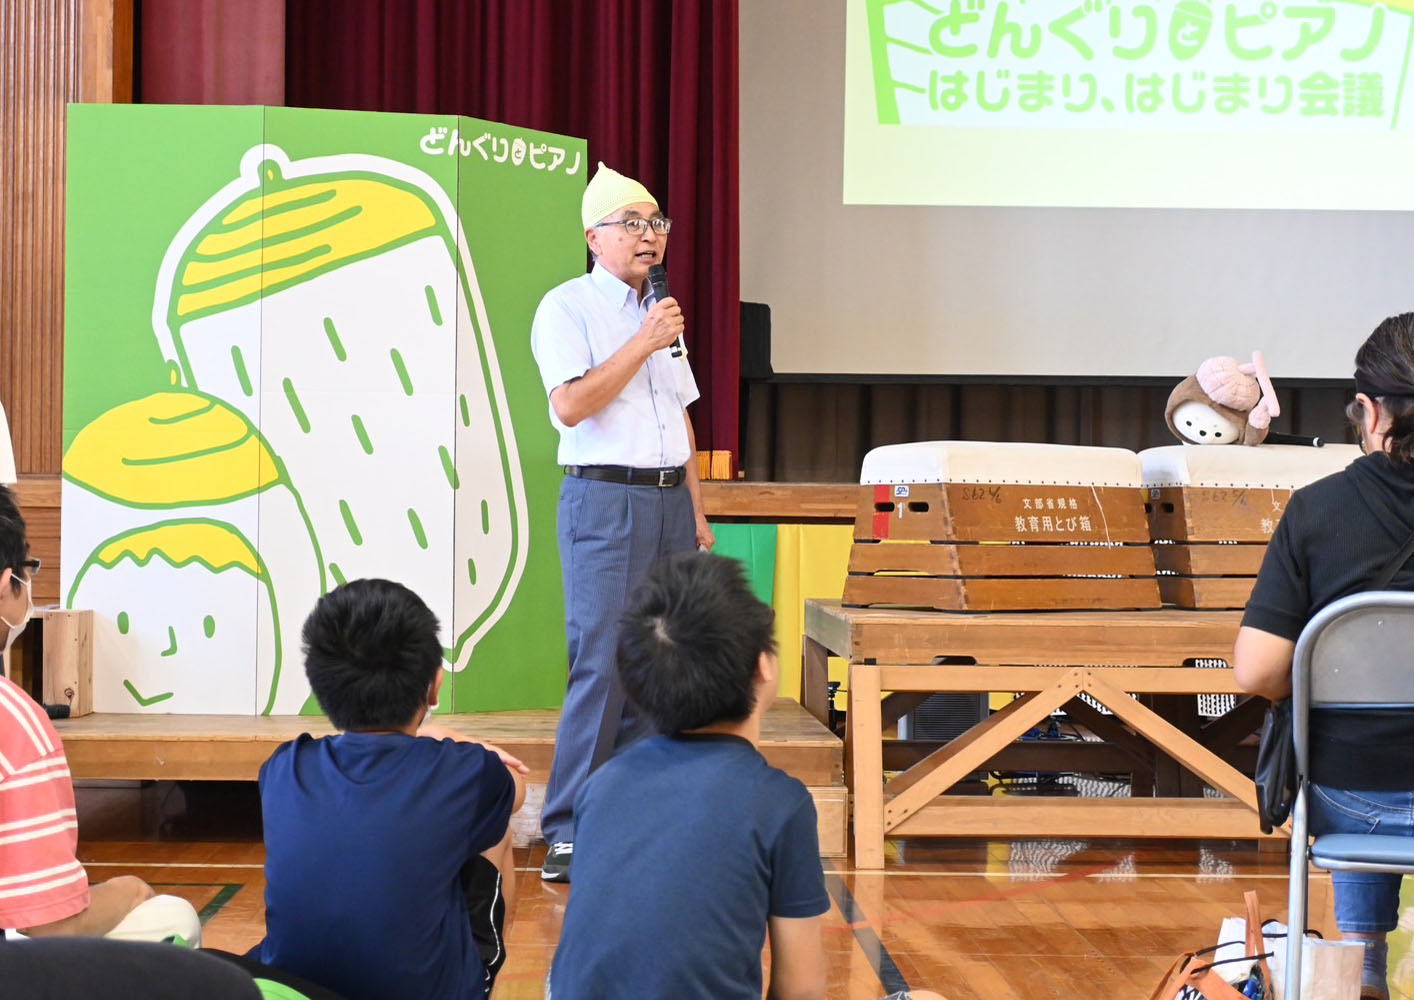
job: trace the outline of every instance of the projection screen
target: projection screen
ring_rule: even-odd
[[[743,298],[772,306],[774,367],[788,373],[1094,378],[1183,375],[1207,356],[1264,350],[1275,378],[1348,376],[1354,349],[1380,317],[1414,308],[1414,83],[1408,71],[1414,35],[1414,0],[1259,0],[1151,2],[1132,0],[741,0],[741,257]]]

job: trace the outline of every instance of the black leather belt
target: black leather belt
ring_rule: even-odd
[[[677,487],[684,479],[686,470],[682,467],[660,468],[635,468],[605,465],[593,466],[566,466],[565,470],[568,475],[588,479],[638,486],[651,486],[661,488]]]

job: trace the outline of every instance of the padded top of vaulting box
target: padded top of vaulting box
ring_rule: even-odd
[[[890,445],[872,449],[863,460],[860,479],[861,485],[935,483],[1142,487],[1141,467],[1136,453],[1126,449],[1027,443],[955,441],[936,441]]]
[[[1222,446],[1176,445],[1147,449],[1139,453],[1145,487],[1259,488],[1295,490],[1344,468],[1361,455],[1356,445],[1338,444],[1318,448],[1298,445]]]

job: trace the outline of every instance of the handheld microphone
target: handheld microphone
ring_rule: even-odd
[[[648,278],[655,297],[659,302],[670,297],[666,268],[660,264],[650,265]],[[685,347],[681,334],[670,348],[670,355],[674,358],[681,358],[685,356]]]
[[[1298,445],[1316,447],[1324,447],[1324,441],[1319,437],[1302,436],[1273,431],[1268,433],[1263,443],[1274,444]]]

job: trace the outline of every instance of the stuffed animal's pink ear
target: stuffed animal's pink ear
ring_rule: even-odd
[[[1248,422],[1253,428],[1265,429],[1269,427],[1273,417],[1279,415],[1271,398],[1264,396],[1254,408],[1248,413]]]
[[[1239,412],[1246,412],[1256,405],[1261,395],[1257,381],[1250,375],[1241,371],[1242,367],[1234,357],[1214,357],[1206,360],[1200,364],[1196,376],[1198,384],[1213,402]]]
[[[1272,417],[1280,416],[1280,408],[1265,363],[1263,355],[1260,351],[1254,351],[1251,367],[1262,393],[1262,400]]]

